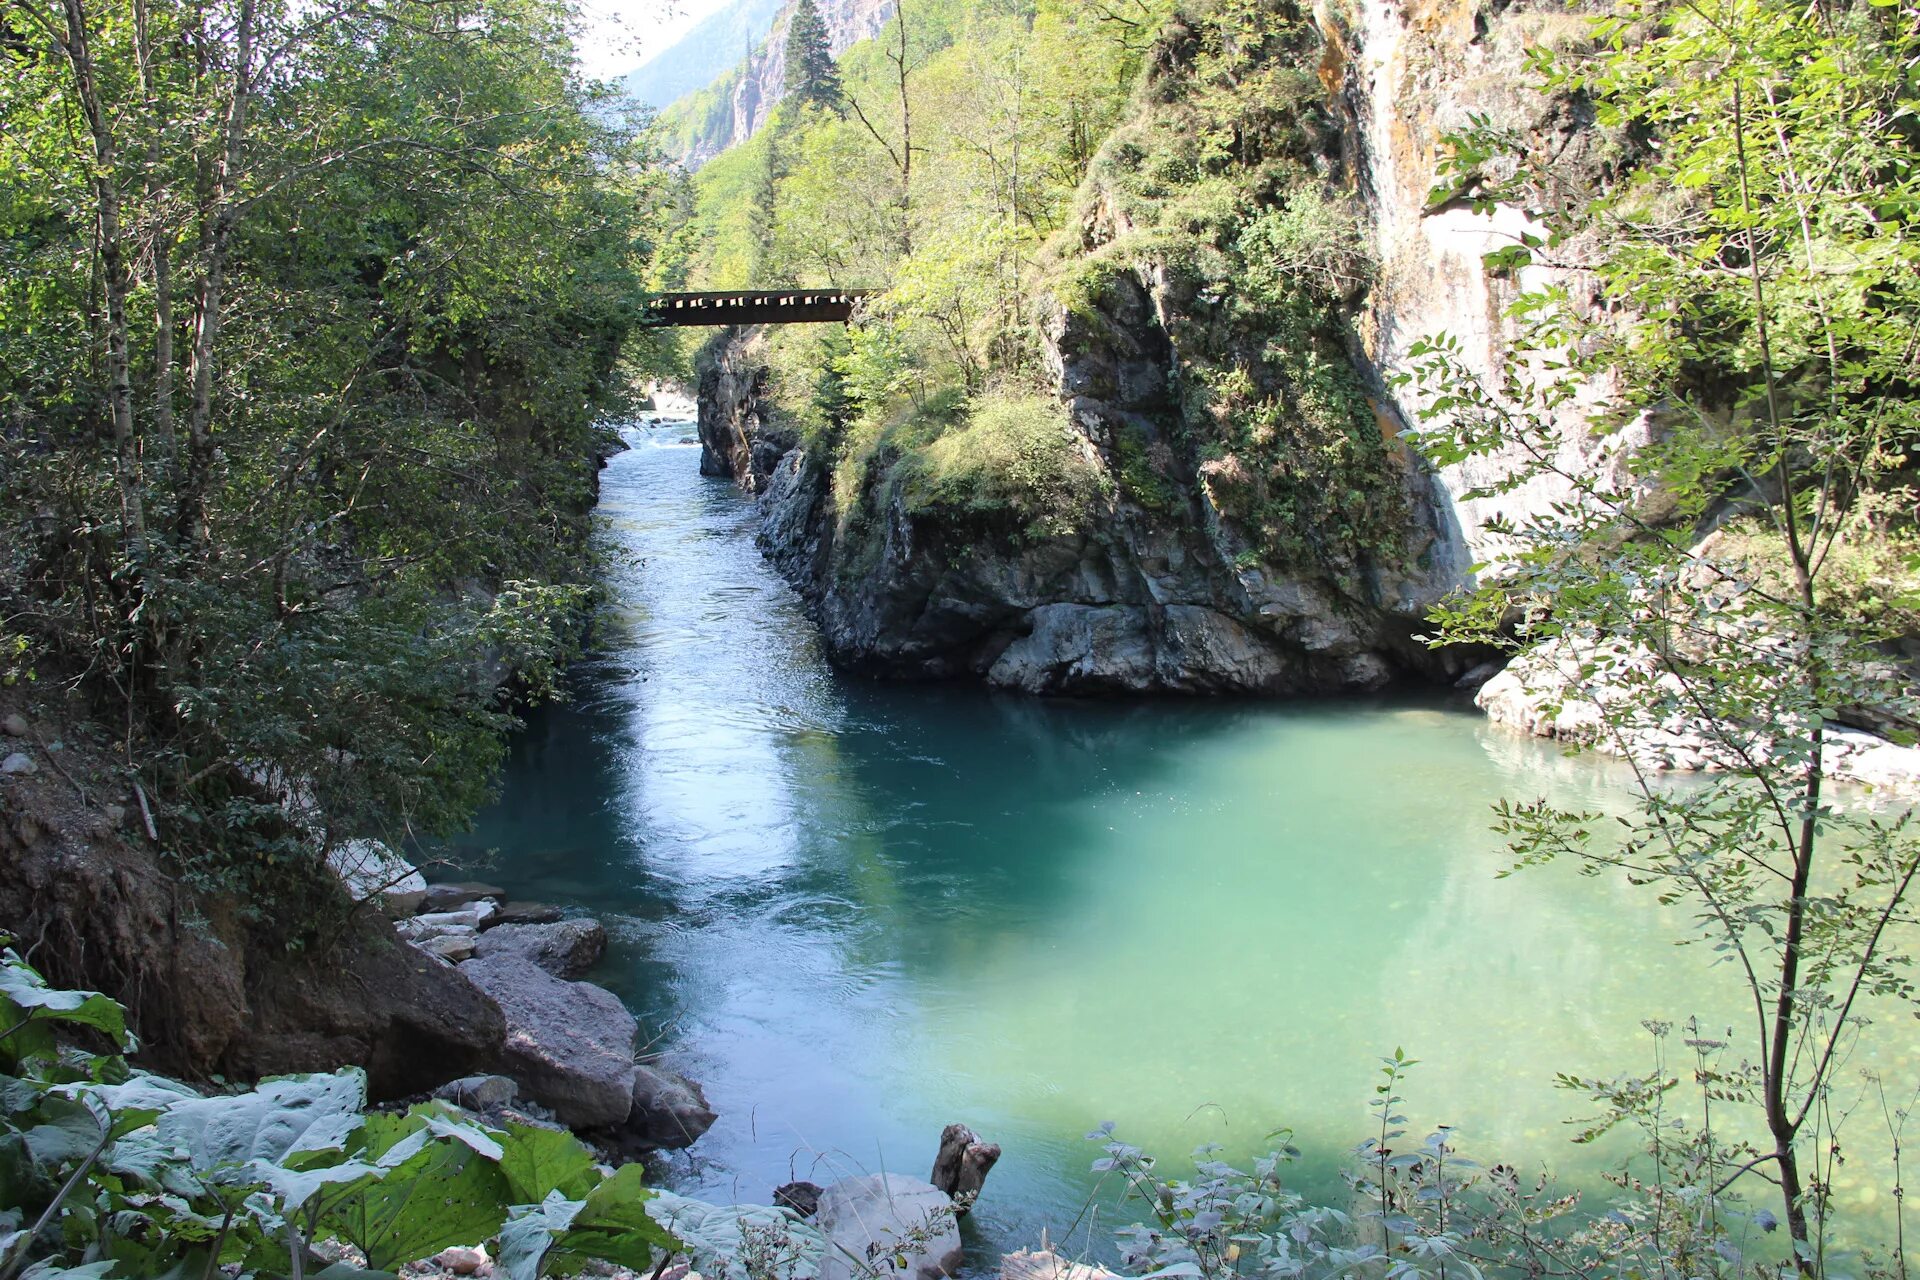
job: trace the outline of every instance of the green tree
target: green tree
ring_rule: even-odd
[[[845,100],[840,76],[832,55],[828,29],[813,0],[797,0],[787,25],[784,68],[784,87],[788,98],[799,103],[815,105],[837,113],[844,110]]]
[[[1515,202],[1536,216],[1540,230],[1491,258],[1497,268],[1547,261],[1596,291],[1599,307],[1574,308],[1568,284],[1523,295],[1512,309],[1522,338],[1496,378],[1481,378],[1444,334],[1422,345],[1410,384],[1426,404],[1420,442],[1439,463],[1495,459],[1499,478],[1475,493],[1489,498],[1546,477],[1565,495],[1548,510],[1492,528],[1506,548],[1477,594],[1441,614],[1438,637],[1515,647],[1520,678],[1574,732],[1634,765],[1636,808],[1617,825],[1536,803],[1502,805],[1498,822],[1523,864],[1568,856],[1694,906],[1703,938],[1745,979],[1752,1018],[1734,1030],[1733,1067],[1700,1068],[1721,1106],[1750,1105],[1751,1131],[1676,1143],[1670,1127],[1651,1129],[1677,1197],[1714,1214],[1721,1194],[1761,1177],[1775,1183],[1800,1271],[1826,1271],[1839,1072],[1872,1005],[1913,1012],[1907,921],[1920,850],[1909,821],[1828,788],[1867,745],[1850,726],[1871,723],[1907,740],[1920,706],[1882,643],[1893,630],[1848,588],[1846,564],[1882,539],[1920,404],[1920,239],[1913,222],[1920,195],[1910,71],[1919,48],[1909,14],[1890,6],[1800,6],[1775,0],[1707,0],[1677,8],[1634,4],[1596,22],[1591,56],[1535,55],[1547,91],[1590,102],[1631,159],[1624,178],[1602,190],[1539,161],[1516,139],[1484,126],[1458,141],[1448,192],[1518,165],[1515,180],[1480,188],[1478,203]],[[1650,1120],[1673,1080],[1581,1080],[1616,1122]],[[1658,774],[1676,723],[1695,727],[1715,786],[1676,786]],[[1591,431],[1626,465],[1616,471],[1568,467],[1563,442]],[[1751,514],[1710,543],[1698,541],[1731,511]],[[1620,444],[1629,427],[1652,438],[1636,452]]]
[[[486,791],[506,716],[485,673],[496,661],[540,684],[574,627],[578,545],[591,495],[594,420],[624,402],[616,369],[658,190],[634,131],[576,78],[564,6],[544,0],[488,0],[459,14],[420,0],[338,0],[319,6],[275,0],[24,0],[7,11],[18,38],[0,94],[0,296],[0,605],[63,679],[72,679],[124,735],[125,764],[158,801],[160,838],[190,868],[262,897],[304,885],[318,847],[350,836],[438,830],[459,824]]]

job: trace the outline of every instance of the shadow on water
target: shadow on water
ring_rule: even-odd
[[[598,532],[610,602],[591,656],[573,669],[571,703],[539,709],[513,744],[502,797],[455,852],[514,893],[594,913],[610,926],[610,953],[593,977],[625,997],[669,1063],[704,1082],[723,1118],[673,1175],[699,1195],[764,1201],[779,1181],[884,1167],[923,1176],[942,1124],[963,1119],[1007,1149],[971,1226],[985,1257],[1067,1229],[1094,1187],[1083,1133],[1104,1119],[1163,1156],[1214,1140],[1243,1155],[1283,1124],[1306,1151],[1301,1184],[1337,1201],[1341,1153],[1362,1136],[1377,1056],[1401,1044],[1424,1061],[1409,1089],[1415,1125],[1453,1123],[1478,1150],[1591,1178],[1605,1153],[1568,1146],[1565,1119],[1579,1104],[1552,1089],[1553,1072],[1639,1068],[1621,1055],[1645,1017],[1726,1016],[1735,993],[1703,953],[1671,947],[1686,923],[1613,882],[1586,882],[1562,867],[1499,880],[1506,856],[1487,828],[1488,805],[1502,794],[1604,808],[1613,771],[1496,730],[1442,700],[1310,704],[1037,702],[967,688],[864,684],[832,673],[799,602],[753,547],[754,511],[726,482],[699,478],[680,426],[629,433],[636,446],[605,471]]]

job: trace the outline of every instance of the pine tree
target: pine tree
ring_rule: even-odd
[[[788,24],[785,53],[784,85],[787,95],[799,104],[812,103],[839,112],[844,101],[842,85],[830,49],[827,27],[813,0],[798,0]]]

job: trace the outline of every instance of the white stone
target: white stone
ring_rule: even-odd
[[[17,774],[32,774],[38,771],[37,763],[25,752],[16,752],[6,755],[4,760],[0,760],[0,774],[10,775]]]
[[[839,1180],[823,1192],[813,1223],[827,1236],[828,1247],[819,1271],[819,1280],[880,1280],[893,1276],[930,1280],[958,1274],[963,1251],[953,1204],[946,1194],[925,1181],[894,1174],[879,1174]]]
[[[369,839],[347,840],[328,851],[326,863],[356,902],[378,896],[391,914],[411,915],[425,898],[427,886],[423,876],[411,864],[380,841]]]

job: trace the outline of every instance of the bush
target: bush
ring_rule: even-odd
[[[1010,515],[1022,524],[1028,536],[1050,536],[1074,531],[1102,494],[1103,471],[1085,455],[1083,443],[1057,401],[1038,395],[990,394],[971,403],[965,424],[942,434],[906,460],[905,495],[908,511],[948,510],[971,514]]]

